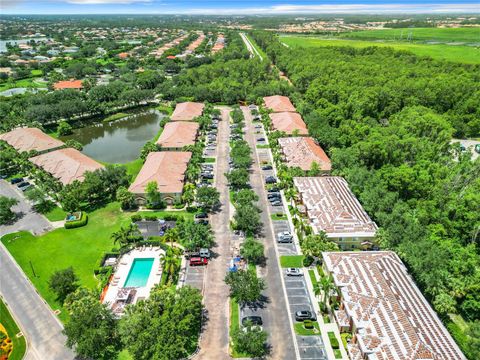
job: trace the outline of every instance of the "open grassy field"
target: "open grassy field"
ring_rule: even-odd
[[[46,84],[37,82],[36,79],[38,78],[26,78],[28,79],[24,79],[16,81],[8,81],[4,83],[0,84],[0,91],[9,90],[7,89],[16,88],[47,88]]]
[[[12,341],[13,346],[13,350],[8,359],[11,360],[19,360],[23,359],[26,349],[26,342],[24,337],[15,337],[21,331],[12,317],[5,304],[0,299],[0,322],[6,330],[9,337]]]
[[[480,43],[480,28],[401,28],[396,29],[388,29],[372,30],[353,32],[343,33],[338,36],[350,39],[357,39],[368,40],[377,39],[381,40],[408,41],[418,41],[451,43],[455,42],[476,43]]]
[[[43,297],[54,310],[62,309],[62,305],[56,299],[55,294],[48,288],[48,281],[53,272],[72,266],[82,285],[89,288],[95,288],[98,283],[93,272],[99,259],[105,251],[109,251],[115,246],[110,238],[112,233],[130,222],[130,217],[134,213],[125,213],[120,210],[119,204],[115,202],[93,212],[89,213],[89,221],[86,227],[71,229],[57,229],[41,236],[36,237],[27,232],[22,232],[5,235],[1,240]],[[143,214],[147,213],[161,217],[168,213],[164,211],[156,212],[139,212]],[[64,321],[68,317],[63,310],[59,317]],[[174,212],[192,218],[193,214],[182,212]]]
[[[385,47],[391,47],[397,50],[401,50],[408,51],[420,56],[428,56],[434,59],[437,59],[470,64],[480,64],[480,47],[443,45],[436,45],[415,43],[395,42],[380,42],[373,40],[369,41],[359,40],[334,39],[314,37],[296,36],[281,36],[281,41],[291,47],[299,46],[304,47],[339,46],[350,46],[356,48],[363,48],[372,46]]]

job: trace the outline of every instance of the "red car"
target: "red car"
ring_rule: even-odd
[[[208,259],[206,258],[196,257],[192,257],[189,262],[190,266],[196,266],[207,265],[208,263]]]

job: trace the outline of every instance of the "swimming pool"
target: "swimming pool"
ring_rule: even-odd
[[[143,287],[147,284],[153,264],[154,260],[153,258],[136,258],[133,262],[123,287]]]

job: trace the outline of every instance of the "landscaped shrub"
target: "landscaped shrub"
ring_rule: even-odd
[[[188,206],[186,209],[187,212],[192,213],[193,213],[197,212],[198,208],[195,206]]]
[[[164,220],[167,221],[177,221],[179,218],[179,216],[175,214],[167,214],[164,216]]]
[[[148,214],[144,216],[144,219],[148,221],[155,221],[157,220],[157,216],[155,215],[150,215]]]
[[[313,329],[314,327],[313,322],[310,320],[304,320],[303,324],[305,329]]]
[[[332,332],[328,332],[328,336],[332,347],[334,349],[339,349],[339,343],[334,333]]]
[[[71,229],[81,227],[87,225],[88,221],[88,216],[85,212],[81,212],[80,219],[76,220],[68,221],[66,221],[64,225],[65,229]]]
[[[131,221],[134,223],[142,220],[142,215],[138,214],[135,214],[131,216]]]
[[[312,256],[305,256],[303,260],[303,265],[304,267],[308,267],[313,263],[314,259]]]

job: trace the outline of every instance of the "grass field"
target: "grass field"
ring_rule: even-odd
[[[54,208],[47,213],[44,214],[45,217],[50,221],[55,222],[53,221],[58,221],[65,220],[66,216],[66,212],[64,210],[57,206],[54,207]]]
[[[303,266],[303,260],[304,256],[302,255],[284,255],[280,256],[280,261],[281,267],[286,268],[292,267],[297,268],[302,268]]]
[[[60,228],[41,236],[36,237],[27,232],[23,232],[5,235],[1,240],[43,297],[54,310],[62,309],[62,305],[56,299],[55,294],[48,288],[48,280],[54,271],[72,266],[82,285],[89,288],[95,288],[98,283],[93,273],[99,259],[105,251],[109,251],[115,246],[110,238],[111,233],[130,222],[130,216],[134,214],[122,212],[118,203],[110,203],[104,208],[89,213],[89,221],[87,226],[74,229],[68,229]],[[149,214],[161,217],[168,213],[164,211],[139,213],[144,214]],[[59,317],[64,321],[68,317],[63,310]],[[191,218],[193,214],[182,212],[174,212]],[[32,275],[34,270],[36,275]]]
[[[250,36],[246,35],[246,36],[254,48],[260,55],[263,59],[264,60],[268,60],[268,56],[267,55]]]
[[[397,50],[402,50],[409,51],[420,56],[428,56],[435,59],[471,64],[480,64],[480,47],[462,46],[419,44],[421,43],[389,42],[369,41],[359,40],[333,39],[314,37],[290,36],[281,36],[281,41],[291,47],[299,46],[304,47],[339,46],[350,46],[356,48],[363,48],[372,46],[385,47],[391,47]]]
[[[9,90],[7,89],[16,88],[47,88],[46,84],[41,83],[37,82],[35,78],[26,78],[28,79],[24,79],[16,81],[10,81],[0,84],[0,91]]]
[[[0,322],[6,330],[9,337],[12,341],[13,346],[13,350],[8,359],[11,360],[22,360],[26,350],[26,342],[24,337],[16,337],[20,330],[12,317],[5,304],[0,299]]]
[[[402,41],[418,41],[437,42],[450,43],[455,42],[476,43],[480,43],[480,28],[405,28],[399,29],[388,29],[372,30],[344,33],[340,34],[339,36],[344,38],[370,40],[374,39]]]

